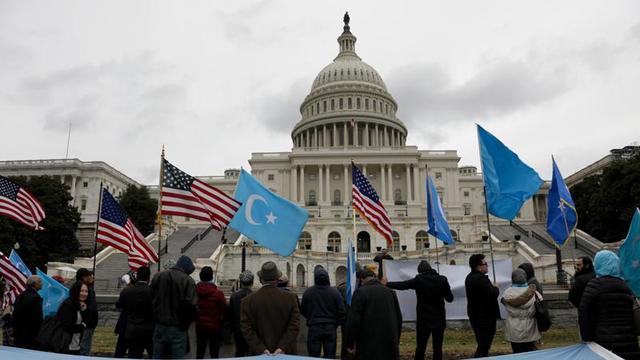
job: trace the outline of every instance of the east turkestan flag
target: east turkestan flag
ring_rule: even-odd
[[[570,234],[576,226],[577,222],[577,212],[570,193],[565,183],[554,159],[552,159],[553,169],[552,183],[549,191],[548,198],[547,225],[547,231],[558,245],[562,246],[569,237]]]
[[[622,269],[622,275],[634,293],[636,297],[640,297],[640,209],[636,208],[631,223],[627,236],[619,250],[621,271]]]
[[[446,244],[450,245],[454,243],[449,226],[440,200],[432,179],[430,176],[427,176],[427,181],[426,185],[427,189],[427,217],[428,233],[432,235]]]

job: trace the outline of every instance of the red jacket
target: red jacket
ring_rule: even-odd
[[[196,287],[198,299],[198,316],[196,322],[196,330],[213,331],[222,331],[224,322],[224,317],[226,313],[226,301],[223,293],[214,284],[206,282],[199,282]]]

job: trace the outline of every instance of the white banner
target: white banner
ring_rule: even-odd
[[[465,286],[465,279],[470,271],[469,265],[440,265],[439,269],[439,273],[447,277],[454,297],[453,303],[446,303],[446,318],[449,320],[455,320],[468,319],[467,312],[467,304]],[[417,275],[417,267],[421,260],[408,260],[404,261],[384,260],[384,273],[389,281],[402,281],[410,279]],[[403,321],[416,321],[416,304],[417,300],[414,290],[405,290],[403,291],[396,291],[399,301],[403,317]],[[512,263],[511,259],[495,260],[496,278],[501,295],[511,284]],[[489,266],[488,277],[493,281],[491,264],[488,258]],[[500,309],[502,318],[506,318],[506,311],[500,303]],[[435,270],[435,264],[431,264]]]

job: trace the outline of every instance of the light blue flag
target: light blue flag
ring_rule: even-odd
[[[356,261],[354,248],[351,240],[350,239],[348,245],[347,268],[346,295],[346,301],[348,305],[351,305],[352,298],[354,293],[356,289],[357,280],[356,273]]]
[[[18,270],[27,277],[31,276],[33,272],[31,272],[18,254],[13,248],[10,254],[9,259]]]
[[[262,245],[283,256],[288,256],[295,251],[298,239],[308,219],[308,212],[292,202],[277,195],[265,187],[256,179],[247,172],[242,169],[234,198],[243,203],[229,224],[234,229]]]
[[[552,157],[553,169],[553,173],[551,187],[548,196],[547,231],[558,245],[562,246],[570,236],[571,231],[576,227],[577,221],[577,213],[574,202],[554,159]]]
[[[518,156],[509,149],[499,140],[477,124],[482,170],[484,180],[486,201],[490,214],[503,219],[513,220],[524,203],[536,193],[543,183],[537,172],[520,160]]]
[[[427,223],[428,227],[427,232],[448,245],[450,245],[454,243],[448,223],[437,192],[431,177],[427,175],[426,191],[427,189]]]
[[[36,268],[37,274],[42,280],[42,287],[37,293],[43,298],[43,313],[44,317],[55,315],[60,305],[69,295],[69,290],[63,285],[43,272]]]
[[[620,263],[623,277],[627,282],[634,293],[636,297],[640,297],[640,209],[637,208],[632,219],[628,234],[624,242],[621,246],[619,250]]]

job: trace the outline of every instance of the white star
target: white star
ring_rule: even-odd
[[[275,220],[279,217],[274,216],[273,212],[268,213],[270,214],[265,215],[267,219],[267,223],[275,224]]]

